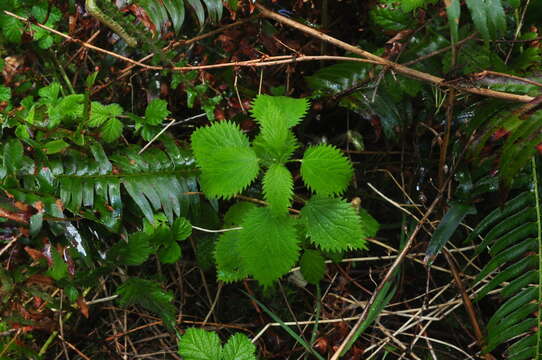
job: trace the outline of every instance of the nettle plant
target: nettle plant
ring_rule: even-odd
[[[348,187],[353,174],[352,164],[339,149],[327,144],[321,144],[308,147],[300,160],[293,157],[299,147],[292,128],[301,122],[309,107],[309,100],[259,95],[253,103],[251,113],[260,127],[260,132],[252,141],[236,124],[228,121],[216,122],[209,126],[197,129],[192,135],[191,139],[194,155],[201,171],[200,186],[208,198],[231,199],[245,190],[258,179],[261,183],[266,207],[243,201],[235,204],[225,214],[224,225],[236,229],[220,235],[215,250],[218,279],[225,282],[237,281],[251,275],[266,287],[285,274],[299,261],[304,279],[315,284],[323,277],[325,269],[325,256],[333,257],[345,251],[366,248],[366,238],[375,235],[379,224],[364,210],[357,209],[340,197]],[[294,178],[290,169],[298,166],[303,182],[312,195],[308,200],[302,200],[301,196],[296,197],[303,205],[300,210],[292,209],[294,196]]]

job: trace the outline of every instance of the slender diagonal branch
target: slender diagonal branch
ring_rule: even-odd
[[[517,102],[530,102],[534,98],[526,95],[519,95],[481,88],[457,86],[448,82],[443,78],[407,67],[376,55],[328,35],[318,30],[295,21],[272,11],[257,2],[255,5],[260,11],[263,16],[272,19],[303,32],[311,36],[334,45],[347,51],[376,62],[380,65],[387,67],[396,72],[415,79],[441,86],[452,88],[462,92],[466,92],[479,95]]]
[[[362,324],[368,317],[370,308],[372,307],[378,296],[395,271],[405,258],[414,244],[414,241],[438,203],[439,203],[443,193],[439,191],[439,195],[434,200],[431,205],[420,220],[408,239],[404,247],[388,270],[381,282],[373,292],[372,296],[368,301],[361,315],[347,336],[343,341],[330,360],[338,360],[345,348],[349,345],[357,331]]]

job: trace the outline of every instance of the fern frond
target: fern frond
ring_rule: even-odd
[[[540,319],[539,305],[542,300],[542,291],[539,274],[542,245],[542,220],[535,164],[533,159],[533,179],[535,190],[523,193],[507,202],[503,207],[495,210],[483,219],[470,235],[469,239],[475,236],[484,236],[483,241],[479,244],[478,252],[488,249],[491,258],[474,280],[476,284],[496,270],[500,270],[480,290],[477,296],[478,301],[505,282],[509,283],[501,289],[500,294],[504,301],[487,324],[487,343],[483,350],[488,353],[503,343],[510,343],[506,353],[508,359],[538,359],[541,355],[542,336],[539,325]]]
[[[116,290],[119,296],[118,301],[121,306],[139,305],[150,311],[160,315],[163,320],[164,325],[171,330],[174,330],[176,310],[172,303],[173,298],[173,294],[165,291],[161,288],[159,283],[135,277],[131,277]]]
[[[156,149],[142,155],[137,154],[137,148],[130,147],[108,157],[99,143],[90,146],[92,156],[70,150],[65,154],[37,157],[28,168],[22,166],[18,175],[23,179],[23,190],[9,189],[27,200],[33,200],[32,192],[43,197],[46,213],[55,217],[63,217],[63,208],[89,219],[100,222],[112,230],[117,231],[124,206],[123,188],[150,223],[154,221],[154,212],[162,209],[171,223],[175,217],[188,215],[189,209],[198,203],[196,198],[185,193],[198,191],[196,180],[197,171],[192,157],[175,145],[169,140],[165,140],[165,151]],[[63,202],[57,202],[54,198],[60,198]],[[34,168],[40,169],[36,175]]]
[[[542,109],[527,115],[519,115],[514,112],[505,112],[498,114],[488,121],[484,131],[473,148],[473,155],[478,156],[484,147],[493,136],[497,133],[502,133],[506,135],[506,140],[500,151],[500,182],[508,187],[511,183],[513,177],[523,168],[528,164],[530,159],[536,152],[536,146],[542,142]],[[523,112],[522,108],[518,108],[516,112]]]

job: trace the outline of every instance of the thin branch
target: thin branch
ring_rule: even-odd
[[[203,232],[212,233],[220,233],[232,231],[241,230],[242,228],[243,227],[238,227],[225,229],[221,229],[215,230],[207,229],[192,225],[192,228]]]
[[[13,212],[9,210],[0,207],[0,218],[5,218],[19,223],[28,224],[28,218],[25,214]]]
[[[139,151],[138,154],[139,155],[145,151],[153,142],[157,139],[170,127],[175,123],[175,119],[173,119],[164,127]]]
[[[395,271],[405,258],[412,247],[418,234],[438,203],[439,203],[442,196],[442,192],[439,193],[421,219],[418,223],[408,239],[408,240],[398,256],[390,267],[382,280],[373,293],[360,317],[347,336],[335,352],[331,359],[332,360],[338,360],[343,351],[350,343],[359,328],[369,315],[369,311],[375,302],[377,297],[390,279]]]
[[[64,38],[70,41],[76,42],[82,46],[117,58],[129,63],[149,69],[159,70],[163,67],[151,66],[129,58],[110,51],[104,49],[81,40],[74,38],[59,31],[50,27],[36,22],[32,22],[28,20],[28,18],[23,17],[6,10],[3,10],[5,14],[12,17],[24,22],[31,24],[55,34]]]
[[[481,348],[485,343],[484,337],[475,311],[471,300],[469,296],[466,291],[460,276],[459,271],[455,263],[453,256],[445,249],[443,249],[443,252],[452,272],[454,280],[457,286],[462,297],[464,306],[468,314],[470,322],[474,330],[475,335],[478,343]],[[489,352],[483,355],[484,359],[489,360],[496,360]]]
[[[0,256],[10,248],[18,239],[17,235],[16,237],[15,235],[9,242],[9,243],[0,250]]]
[[[66,39],[77,43],[84,47],[103,53],[148,70],[159,70],[184,71],[210,69],[239,66],[254,67],[269,66],[306,61],[313,61],[332,60],[365,62],[388,67],[394,71],[413,78],[440,86],[450,87],[460,91],[483,96],[518,102],[530,102],[534,98],[526,95],[520,95],[480,88],[458,86],[447,82],[443,78],[419,71],[391,61],[373,54],[323,33],[310,27],[297,22],[267,9],[260,4],[256,3],[256,7],[261,11],[262,15],[283,23],[353,53],[364,57],[366,59],[330,56],[303,56],[299,57],[291,56],[284,60],[276,60],[272,58],[263,58],[254,60],[197,66],[174,67],[154,66],[137,61],[72,37],[45,25],[30,21],[26,18],[5,10],[4,13],[19,20],[32,24]]]

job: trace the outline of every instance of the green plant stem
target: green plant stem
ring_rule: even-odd
[[[17,331],[17,332],[3,348],[1,352],[0,353],[0,358],[2,358],[4,354],[5,353],[7,352],[9,348],[19,335],[20,333],[20,331]]]
[[[537,168],[536,163],[536,159],[533,155],[532,160],[532,173],[534,185],[535,204],[537,216],[537,231],[539,268],[538,280],[539,278],[538,287],[538,296],[539,302],[542,298],[542,276],[540,275],[540,271],[542,268],[542,216],[541,212],[540,199]],[[542,347],[542,337],[540,334],[541,329],[540,325],[542,322],[542,311],[538,310],[537,313],[537,319],[538,327],[536,331],[538,332],[536,350],[537,354],[540,355],[540,350]]]
[[[70,92],[70,94],[74,94],[76,93],[64,69],[59,62],[54,53],[51,53],[51,58],[53,62],[57,68],[60,74],[60,75],[66,84]]]
[[[321,310],[321,291],[320,284],[316,284],[316,294],[315,315],[315,321],[311,336],[310,344],[314,346],[314,343],[318,334],[318,328]]]

